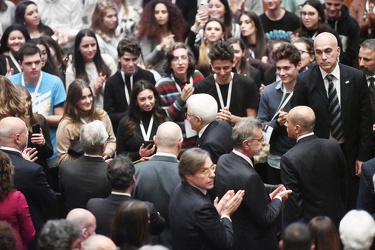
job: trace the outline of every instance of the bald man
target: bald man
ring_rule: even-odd
[[[157,211],[159,211],[162,217],[166,218],[166,227],[159,237],[159,244],[171,247],[171,237],[169,225],[168,207],[170,195],[180,181],[180,178],[178,172],[178,163],[177,156],[179,155],[182,145],[182,133],[180,128],[175,122],[165,122],[160,125],[154,138],[154,142],[157,148],[157,153],[148,161],[142,162],[135,165],[135,174],[137,182],[136,183],[133,194],[135,199],[146,201],[153,203]]]
[[[77,209],[72,209],[68,214],[66,218],[66,220],[70,221],[75,222],[81,226],[82,230],[82,235],[83,239],[85,239],[91,236],[97,234],[95,233],[96,227],[96,219],[94,215],[89,211],[85,209],[79,208],[75,208]]]
[[[22,157],[22,150],[26,147],[28,138],[28,130],[25,123],[21,119],[14,117],[5,117],[0,122],[0,149],[10,157],[14,166],[14,184],[15,188],[23,193],[27,200],[29,207],[31,218],[37,234],[42,229],[44,222],[42,215],[43,208],[52,207],[56,206],[56,196],[54,192],[47,183],[45,174],[41,166],[30,161],[26,160]]]
[[[298,106],[290,110],[285,123],[289,137],[297,140],[296,145],[281,157],[281,180],[285,187],[293,191],[285,202],[283,213],[283,228],[287,227],[291,223],[297,221],[303,221],[307,223],[313,218],[317,216],[326,216],[330,217],[337,227],[345,212],[346,194],[347,187],[345,158],[339,145],[336,141],[327,139],[321,139],[314,135],[315,114],[313,110],[306,106]]]
[[[83,250],[117,250],[117,248],[113,241],[109,238],[105,236],[101,235],[95,235],[91,236],[82,242]]]
[[[348,195],[347,210],[351,209],[355,207],[359,183],[359,177],[361,173],[362,162],[371,158],[372,130],[372,125],[370,119],[370,109],[367,83],[365,74],[360,70],[338,63],[338,60],[341,50],[337,45],[337,40],[331,33],[323,32],[316,37],[314,41],[314,48],[317,65],[313,66],[310,70],[300,74],[295,87],[292,99],[292,106],[306,105],[312,108],[316,115],[316,119],[314,132],[317,137],[335,140],[340,144],[346,159],[349,186]],[[330,100],[336,100],[338,96],[338,103]]]

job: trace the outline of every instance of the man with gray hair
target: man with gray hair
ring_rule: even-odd
[[[219,198],[223,196],[227,190],[245,190],[245,195],[241,204],[237,210],[232,216],[234,235],[234,249],[278,249],[277,232],[276,227],[278,217],[281,211],[282,201],[286,200],[292,191],[286,190],[282,184],[271,193],[268,193],[261,178],[255,170],[251,158],[260,153],[264,145],[264,138],[262,130],[262,125],[259,120],[252,118],[246,118],[240,120],[233,129],[232,138],[234,149],[230,154],[221,155],[217,164],[215,183],[215,190]]]
[[[191,125],[192,129],[198,132],[198,138],[196,146],[209,152],[212,162],[216,164],[220,156],[227,153],[230,153],[233,148],[231,137],[232,129],[228,122],[220,120],[221,121],[216,121],[217,111],[217,102],[211,95],[205,94],[193,94],[187,101],[187,119]]]
[[[375,224],[374,220],[369,213],[363,210],[351,210],[344,216],[340,223],[339,229],[340,237],[341,241],[344,246],[344,250],[369,250],[372,244],[375,233]]]
[[[368,87],[368,91],[370,98],[371,115],[370,118],[371,121],[373,134],[372,135],[372,157],[375,157],[375,138],[374,134],[375,130],[375,39],[366,39],[360,46],[358,58],[359,69],[365,73]]]
[[[106,177],[106,171],[107,165],[102,156],[105,150],[108,134],[102,122],[97,120],[86,124],[81,127],[80,140],[84,153],[82,157],[76,160],[63,162],[60,166],[59,172],[60,176],[60,185],[61,193],[65,199],[67,209],[69,211],[75,208],[86,208],[87,201],[92,198],[106,197],[110,194],[111,190]]]
[[[135,165],[135,174],[137,182],[135,184],[133,195],[135,199],[151,202],[160,213],[162,217],[166,218],[166,227],[160,235],[157,243],[170,247],[172,246],[171,239],[171,234],[169,224],[168,208],[170,195],[180,181],[180,178],[178,172],[178,163],[177,156],[179,155],[182,145],[183,139],[180,127],[175,122],[164,122],[159,126],[156,134],[154,137],[154,142],[157,148],[156,154],[151,157],[149,161],[142,162]]]

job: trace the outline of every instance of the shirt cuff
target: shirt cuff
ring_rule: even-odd
[[[228,218],[226,219],[230,220],[230,222],[232,222],[231,218],[229,216],[225,215],[221,216],[221,220],[224,218]]]

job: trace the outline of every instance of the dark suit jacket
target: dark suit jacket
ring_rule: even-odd
[[[317,216],[329,216],[335,224],[337,228],[346,211],[345,209],[347,189],[346,166],[345,158],[340,147],[336,141],[327,139],[318,139],[314,134],[300,139],[295,146],[282,156],[281,161],[281,176],[282,182],[286,188],[292,190],[293,192],[284,203],[283,216],[283,226],[284,228],[294,221],[302,221],[307,223],[313,218]]]
[[[14,167],[14,185],[17,190],[22,192],[22,193],[26,198],[28,204],[31,217],[35,229],[38,233],[43,226],[44,222],[42,215],[42,209],[47,207],[51,208],[56,206],[56,196],[54,192],[47,183],[45,174],[41,166],[29,161],[25,160],[20,153],[14,151],[2,150],[3,152],[7,153],[11,160]]]
[[[96,233],[104,235],[110,238],[111,234],[111,228],[112,222],[116,212],[117,208],[124,202],[133,199],[126,195],[111,194],[106,198],[93,198],[89,200],[86,207],[89,211],[93,213],[97,221]],[[148,207],[150,215],[150,233],[155,235],[161,233],[165,226],[165,221],[157,212],[152,203],[146,202],[145,203]]]
[[[101,157],[90,157],[85,155],[78,159],[70,161],[66,161],[61,164],[59,169],[61,194],[65,199],[68,212],[75,208],[85,208],[88,200],[92,198],[102,198],[106,197],[111,193],[111,189],[106,176],[107,164]]]
[[[354,168],[356,159],[363,161],[367,160],[371,157],[372,129],[370,118],[370,109],[368,92],[368,88],[365,75],[363,72],[345,65],[339,64],[340,69],[341,105],[341,112],[344,129],[344,138],[345,142],[344,149],[344,153],[347,163],[347,167],[349,170],[348,175],[354,175]],[[305,105],[310,107],[314,110],[316,118],[314,133],[320,138],[329,138],[330,134],[330,114],[328,109],[329,105],[328,99],[321,73],[318,65],[314,65],[311,69],[300,74],[298,78],[297,83],[294,89],[294,93],[291,101],[293,106]]]
[[[173,246],[173,250],[212,249],[231,249],[233,244],[233,231],[232,224],[229,219],[224,217],[221,221],[216,209],[207,194],[205,196],[201,191],[187,183],[183,183],[178,185],[171,195],[169,210],[169,218],[171,226]]]
[[[203,133],[201,137],[198,138],[197,142],[197,146],[209,152],[211,157],[212,162],[216,164],[220,156],[224,154],[232,152],[233,146],[231,137],[232,133],[232,128],[227,121],[217,121],[215,120],[209,124]]]
[[[373,178],[375,174],[375,158],[372,158],[372,159],[364,163],[363,163],[358,195],[357,204],[356,208],[364,210],[371,214],[374,219],[375,219],[375,191]]]
[[[172,245],[168,211],[169,202],[171,193],[180,182],[181,181],[178,172],[178,161],[176,157],[173,157],[161,155],[154,155],[150,160],[139,163],[135,165],[136,184],[133,193],[133,198],[153,203],[156,209],[160,214],[160,215],[166,219],[166,228],[160,235],[157,243],[171,248]]]
[[[277,218],[280,213],[282,203],[280,199],[275,199],[271,200],[260,177],[252,166],[246,160],[232,152],[220,157],[217,165],[215,181],[215,188],[217,196],[220,198],[229,190],[233,190],[236,192],[239,190],[245,190],[245,195],[241,204],[237,210],[231,217],[233,222],[235,240],[234,249],[243,249],[260,250],[267,249],[269,250],[278,249],[278,244],[276,234],[276,230]]]
[[[116,73],[107,79],[104,92],[104,109],[108,114],[111,120],[113,128],[116,133],[118,125],[120,120],[124,117],[128,106],[128,103],[125,97],[125,83],[123,79],[120,71],[117,71]],[[155,80],[153,74],[149,71],[138,68],[136,72],[133,77],[133,85],[140,80],[146,80],[155,85]]]

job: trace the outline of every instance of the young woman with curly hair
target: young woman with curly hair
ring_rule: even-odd
[[[92,15],[91,26],[91,30],[96,33],[101,53],[107,54],[111,56],[115,61],[117,58],[117,45],[122,37],[116,36],[116,29],[118,26],[118,13],[117,8],[114,2],[110,0],[100,0],[97,4]]]
[[[148,141],[152,140],[160,124],[168,120],[167,114],[161,105],[160,97],[154,86],[149,82],[145,80],[141,80],[135,83],[131,92],[130,102],[128,107],[127,114],[119,123],[117,134],[117,154],[124,154],[130,157],[134,161],[141,159],[139,158],[149,156],[155,152],[155,148],[153,143],[145,143]]]
[[[57,140],[57,149],[61,162],[64,161],[76,159],[80,157],[80,155],[73,154],[68,150],[76,140],[79,140],[80,134],[80,130],[82,125],[95,120],[99,120],[102,121],[109,136],[103,158],[105,159],[113,157],[116,149],[116,138],[114,134],[111,122],[107,113],[102,109],[95,107],[95,103],[93,91],[91,89],[85,81],[81,79],[75,79],[70,85],[67,92],[67,98],[64,104],[64,113],[58,127],[56,136]]]
[[[26,250],[27,248],[25,243],[32,241],[35,236],[35,230],[30,216],[29,209],[25,196],[19,191],[16,191],[13,186],[13,182],[14,168],[10,159],[5,152],[0,151],[0,220],[8,222],[13,228],[16,233],[18,249],[22,250]],[[27,131],[20,131],[20,133],[23,132],[25,133]]]
[[[79,31],[75,39],[73,55],[73,63],[69,65],[66,71],[66,88],[76,79],[82,79],[87,82],[88,82],[93,91],[97,106],[101,108],[103,107],[104,91],[106,79],[115,73],[117,69],[114,59],[110,56],[106,54],[101,54],[100,46],[94,32],[89,29],[84,29]]]
[[[142,52],[144,56],[146,67],[155,69],[159,74],[164,75],[163,62],[165,52],[173,41],[183,41],[185,32],[186,23],[180,10],[168,0],[154,0],[146,5],[141,16],[138,37],[141,44]]]

